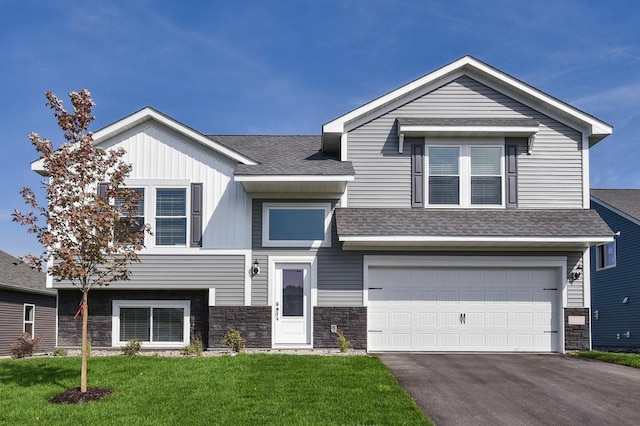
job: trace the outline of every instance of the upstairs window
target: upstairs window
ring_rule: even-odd
[[[123,228],[128,226],[130,233],[139,233],[145,222],[145,204],[144,195],[145,193],[144,188],[128,188],[132,191],[141,195],[136,202],[136,206],[130,213],[130,217],[128,214],[129,212],[123,211],[115,230],[115,236],[117,239],[124,235]],[[115,198],[115,206],[121,208],[124,202],[123,198]]]
[[[330,239],[331,207],[329,203],[263,203],[263,247],[329,247],[331,243]]]
[[[428,175],[427,182],[427,205],[443,207],[504,207],[504,147],[491,145],[448,145],[446,146],[427,146],[426,157]]]
[[[155,228],[156,246],[186,246],[187,221],[186,198],[186,188],[156,188],[156,202],[155,211],[156,215]]]
[[[611,268],[616,266],[616,242],[614,241],[609,243],[597,245],[596,248],[596,270]]]

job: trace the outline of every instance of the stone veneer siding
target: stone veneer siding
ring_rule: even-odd
[[[565,330],[565,351],[582,350],[591,350],[590,339],[590,312],[589,308],[565,308],[564,312]],[[569,325],[568,320],[569,316],[585,316],[585,325]]]
[[[272,344],[272,329],[271,322],[272,308],[269,306],[213,306],[209,308],[209,348],[227,348],[221,341],[229,328],[236,328],[246,340],[246,348],[271,348]]]
[[[208,290],[111,290],[95,289],[89,292],[88,301],[89,319],[88,317],[89,336],[93,348],[106,347],[112,347],[112,300],[191,300],[191,334],[199,333],[202,337],[204,346],[208,346]],[[74,320],[74,317],[81,301],[82,293],[77,290],[58,290],[58,347],[81,347],[82,319],[80,315]]]
[[[367,341],[367,307],[314,307],[313,338],[313,344],[314,348],[337,348],[336,334],[331,333],[331,325],[336,325],[340,328],[347,339],[351,342],[353,349],[366,349]]]

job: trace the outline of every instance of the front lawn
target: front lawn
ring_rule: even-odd
[[[590,351],[583,352],[578,352],[579,356],[622,365],[629,366],[636,368],[640,368],[640,354],[634,353],[614,353],[610,352]]]
[[[80,358],[59,358],[9,359],[0,360],[0,424],[37,424],[119,425],[128,424],[154,425],[193,424],[278,424],[326,425],[331,424],[431,424],[377,358],[361,356],[341,357],[243,354],[236,357],[190,358],[170,358],[139,356],[131,357],[121,356],[89,358],[89,387],[110,387],[115,392],[101,401],[79,405],[55,405],[47,401],[65,389],[79,385]]]

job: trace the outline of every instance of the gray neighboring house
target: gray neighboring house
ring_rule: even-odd
[[[3,251],[0,251],[0,356],[11,356],[10,346],[17,341],[17,337],[24,331],[28,332],[33,336],[41,336],[43,340],[37,352],[49,352],[55,347],[56,339],[56,290],[45,288],[46,276],[42,271],[35,270],[18,259]]]
[[[93,347],[117,348],[133,337],[141,338],[146,349],[180,348],[199,332],[208,348],[222,348],[221,338],[229,327],[238,328],[253,348],[336,348],[336,330],[340,328],[355,347],[370,351],[555,352],[590,348],[590,246],[613,241],[613,232],[589,205],[589,149],[613,132],[610,125],[471,56],[465,56],[324,124],[320,135],[231,136],[203,134],[148,106],[94,133],[95,143],[107,149],[123,147],[133,171],[127,184],[144,195],[139,207],[140,216],[155,232],[146,238],[140,263],[132,265],[132,280],[91,292],[90,330]],[[80,294],[67,283],[47,283],[58,290],[58,345],[79,347],[80,321],[74,320]],[[31,168],[46,175],[38,161]]]
[[[640,264],[640,189],[591,189],[591,208],[596,210],[612,230],[618,234],[614,241],[597,245],[591,249],[592,336],[593,346],[598,349],[628,351],[640,351]]]

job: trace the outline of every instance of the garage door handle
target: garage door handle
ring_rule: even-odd
[[[466,324],[466,314],[462,313],[460,315],[460,323],[462,324]]]

